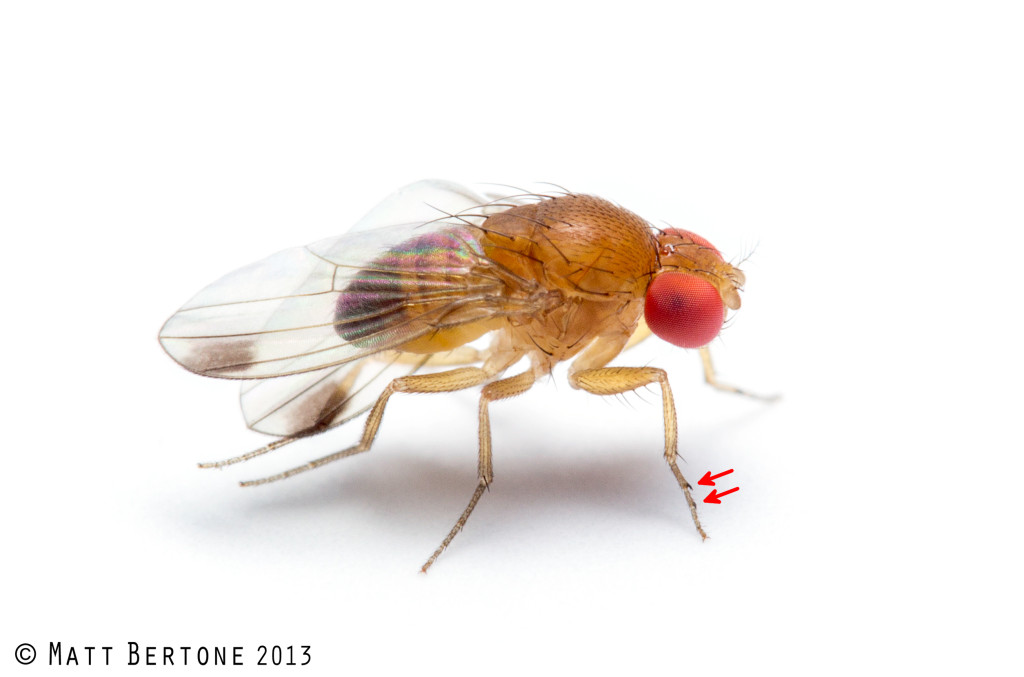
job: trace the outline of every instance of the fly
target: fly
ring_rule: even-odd
[[[344,235],[285,251],[231,273],[203,289],[165,323],[159,335],[162,346],[181,366],[201,375],[242,380],[241,407],[249,428],[278,438],[256,451],[200,467],[221,467],[248,460],[307,436],[322,433],[369,411],[361,439],[354,446],[275,475],[241,483],[249,487],[279,480],[370,449],[390,397],[396,393],[440,393],[480,387],[478,481],[469,503],[441,544],[421,568],[425,573],[460,531],[493,478],[489,404],[524,393],[559,362],[572,359],[567,378],[571,386],[598,395],[616,395],[650,385],[661,389],[665,432],[664,455],[683,492],[698,533],[706,539],[689,486],[678,466],[676,410],[665,370],[652,367],[607,367],[620,352],[652,334],[682,348],[700,348],[707,383],[727,391],[743,391],[717,382],[706,345],[719,334],[728,310],[738,310],[745,276],[705,239],[684,229],[658,229],[631,212],[598,197],[564,191],[553,194],[485,194],[445,181],[421,181],[395,192]],[[525,358],[529,367],[510,376],[505,372]],[[489,347],[480,350],[470,345],[489,334]],[[426,367],[446,369],[417,374]]]

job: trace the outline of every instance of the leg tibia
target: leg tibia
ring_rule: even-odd
[[[665,429],[665,455],[667,459],[674,459],[677,452],[676,412],[666,373],[661,369],[650,367],[608,367],[596,369],[589,369],[570,374],[570,382],[572,386],[597,395],[613,395],[629,392],[641,387],[656,383],[660,385],[662,392],[664,425]]]
[[[696,505],[691,493],[691,486],[678,468],[677,459],[677,431],[676,412],[666,373],[661,369],[649,367],[612,367],[608,368],[589,369],[570,374],[570,381],[573,386],[597,395],[612,395],[628,392],[643,386],[657,383],[661,386],[663,403],[663,414],[665,434],[665,457],[684,494],[696,528],[702,539],[707,537],[698,518]]]
[[[441,544],[422,567],[421,571],[425,573],[463,528],[485,490],[493,480],[490,425],[488,403],[494,401],[509,398],[527,391],[536,380],[532,370],[488,384],[482,390],[479,407],[479,443],[478,484],[467,506]]]
[[[377,434],[387,402],[391,395],[397,392],[410,393],[428,393],[449,392],[472,387],[484,382],[489,377],[483,369],[472,367],[466,367],[438,373],[406,376],[393,380],[381,394],[372,408],[366,422],[362,437],[358,443],[349,448],[310,462],[275,475],[242,483],[243,487],[255,486],[286,478],[321,466],[333,461],[348,457],[368,450]]]

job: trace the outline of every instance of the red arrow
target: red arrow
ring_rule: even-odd
[[[721,504],[720,498],[739,490],[739,487],[735,487],[728,490],[717,494],[717,489],[712,489],[711,493],[704,499],[704,503],[715,504]]]
[[[709,470],[698,482],[699,485],[708,486],[714,486],[715,484],[714,480],[724,476],[733,472],[733,468],[728,470],[712,476]]]

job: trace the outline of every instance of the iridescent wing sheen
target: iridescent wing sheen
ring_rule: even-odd
[[[365,216],[346,235],[284,251],[232,273],[204,289],[167,321],[160,333],[161,343],[170,356],[191,371],[215,377],[258,380],[242,384],[241,405],[249,427],[274,435],[292,435],[335,426],[365,411],[393,378],[416,371],[422,364],[410,359],[393,362],[367,357],[386,350],[399,350],[405,344],[439,329],[531,310],[528,302],[510,306],[504,294],[508,280],[483,258],[479,226],[491,214],[528,199],[512,189],[507,200],[497,193],[482,194],[451,182],[426,179],[398,190]],[[410,306],[423,312],[410,317]]]
[[[192,372],[223,378],[264,378],[294,374],[342,364],[383,350],[394,349],[438,329],[488,319],[503,310],[505,283],[484,257],[477,228],[444,219],[430,224],[409,224],[362,231],[282,252],[228,275],[203,290],[167,321],[160,333],[161,343],[170,356]]]
[[[393,349],[437,329],[482,320],[508,311],[501,298],[506,284],[484,257],[478,227],[489,214],[508,207],[488,203],[488,198],[452,182],[427,180],[400,189],[363,218],[349,234],[282,252],[232,273],[204,289],[167,321],[160,333],[160,341],[171,357],[193,372],[224,378],[267,378],[310,371],[343,364],[378,351]],[[414,305],[424,312],[414,318],[404,311]]]

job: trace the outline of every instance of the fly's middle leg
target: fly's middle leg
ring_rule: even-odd
[[[365,451],[369,450],[378,431],[388,399],[395,393],[436,393],[457,391],[479,385],[491,377],[489,372],[477,367],[467,367],[431,374],[405,376],[394,379],[381,394],[372,408],[365,425],[362,437],[358,443],[348,448],[275,475],[240,483],[242,487],[256,486],[283,479]]]
[[[488,406],[490,402],[508,398],[524,393],[534,384],[536,378],[532,370],[514,376],[496,381],[485,386],[482,391],[479,406],[479,443],[478,484],[467,506],[447,536],[422,567],[421,571],[425,573],[434,562],[449,545],[465,524],[480,498],[493,480],[489,410]]]
[[[679,469],[677,461],[677,420],[676,411],[666,372],[661,369],[649,367],[606,367],[570,372],[569,379],[572,386],[597,395],[613,395],[625,393],[647,385],[658,384],[662,391],[663,414],[665,435],[665,458],[684,493],[696,528],[703,540],[707,538],[698,518],[697,507],[691,493],[692,488]]]

